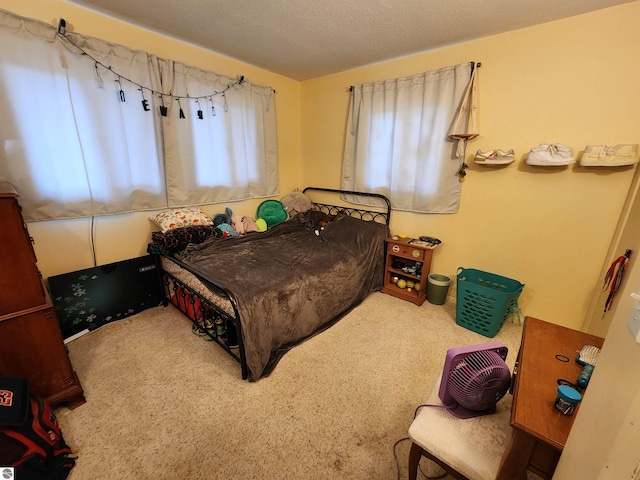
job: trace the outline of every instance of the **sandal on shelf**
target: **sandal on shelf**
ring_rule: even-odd
[[[551,144],[544,143],[531,149],[527,157],[526,162],[529,165],[544,166],[564,166],[572,164],[576,161],[572,154],[572,148],[559,143]]]
[[[476,164],[485,165],[503,165],[512,163],[514,160],[514,150],[512,149],[505,151],[498,149],[492,150],[486,152],[482,152],[479,150],[476,152],[474,160]]]
[[[591,145],[586,147],[580,161],[580,166],[594,166],[598,167],[615,166],[625,166],[637,164],[639,160],[638,155],[638,144],[627,144],[625,145],[608,146],[606,145]]]

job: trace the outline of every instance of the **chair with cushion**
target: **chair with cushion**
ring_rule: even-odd
[[[423,456],[435,463],[456,479],[465,480],[494,480],[498,472],[502,456],[509,444],[512,434],[510,423],[510,415],[512,400],[511,395],[508,394],[497,403],[496,413],[467,419],[457,418],[444,408],[424,406],[420,408],[409,429],[409,436],[412,441],[409,460],[409,480],[416,480],[419,462]],[[441,405],[442,403],[438,395],[440,383],[438,379],[424,403]]]

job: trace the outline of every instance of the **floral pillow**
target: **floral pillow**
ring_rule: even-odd
[[[213,224],[212,220],[198,207],[186,207],[184,208],[168,209],[149,216],[149,220],[158,225],[163,233],[176,228],[180,228],[190,226],[207,226]]]

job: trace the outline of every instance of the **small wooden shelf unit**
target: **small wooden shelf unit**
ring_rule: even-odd
[[[427,298],[427,280],[430,270],[433,247],[423,245],[411,244],[412,238],[387,238],[386,243],[386,256],[384,284],[381,291],[421,306]],[[399,279],[408,282],[414,281],[414,287],[399,288],[398,283]],[[394,269],[394,264],[399,267],[401,263],[404,267]]]

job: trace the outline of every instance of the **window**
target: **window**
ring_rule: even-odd
[[[473,62],[403,78],[352,87],[352,101],[348,119],[343,166],[342,185],[344,189],[380,193],[389,197],[394,209],[426,213],[453,213],[458,212],[461,188],[458,174],[461,164],[456,142],[449,138],[456,115],[460,110],[470,84]]]
[[[275,117],[272,90],[194,68],[90,37],[68,33],[63,38],[49,25],[0,11],[0,109],[7,113],[0,125],[0,179],[10,181],[20,192],[25,219],[29,221],[122,213],[132,211],[221,202],[274,195],[278,192]],[[162,115],[160,107],[166,107],[166,116]]]
[[[168,195],[171,204],[175,206],[223,202],[274,195],[278,192],[275,119],[272,90],[243,83],[239,85],[229,78],[174,62],[158,59],[162,83],[163,93],[185,92],[191,99],[170,100],[167,116],[163,117]],[[185,118],[180,118],[179,111],[181,107]],[[186,158],[192,161],[185,162],[180,160]]]

